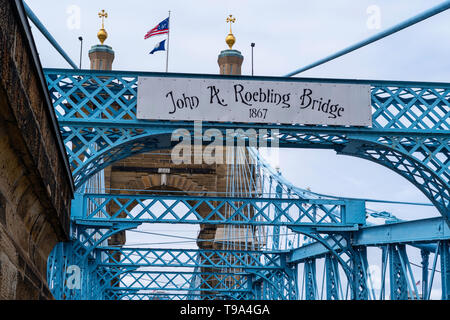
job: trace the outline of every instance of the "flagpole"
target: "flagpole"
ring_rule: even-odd
[[[168,71],[168,66],[169,50],[169,45],[170,29],[170,11],[169,9],[168,25],[168,33],[167,44],[166,61],[166,74]]]

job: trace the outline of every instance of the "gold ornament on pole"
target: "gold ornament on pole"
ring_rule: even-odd
[[[103,46],[103,44],[104,42],[108,36],[108,35],[105,29],[104,28],[104,19],[107,18],[108,18],[108,13],[103,10],[102,11],[98,13],[99,18],[103,19],[102,20],[102,27],[99,31],[97,35],[97,36]]]
[[[230,49],[231,50],[236,40],[233,34],[232,33],[231,23],[235,23],[236,19],[231,15],[228,16],[226,20],[227,23],[230,23],[230,31],[225,40],[228,45]]]

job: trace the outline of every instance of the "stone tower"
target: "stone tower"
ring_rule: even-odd
[[[114,60],[114,56],[115,56],[114,52],[110,46],[104,44],[104,41],[107,39],[108,35],[104,27],[104,18],[108,18],[108,14],[103,10],[99,14],[99,16],[102,20],[102,27],[99,31],[97,35],[98,39],[100,40],[100,44],[92,46],[89,52],[90,64],[90,70],[112,70],[112,64]]]
[[[232,32],[231,24],[235,22],[235,17],[234,19],[231,14],[226,21],[230,23],[230,32],[227,36],[225,40],[229,47],[229,49],[223,50],[220,53],[218,57],[218,62],[220,70],[220,75],[241,75],[241,68],[243,61],[244,57],[242,56],[241,52],[237,50],[233,50],[232,48],[236,40]]]
[[[90,70],[112,70],[112,65],[114,58],[114,52],[110,46],[101,44],[92,46],[89,52],[90,64]]]

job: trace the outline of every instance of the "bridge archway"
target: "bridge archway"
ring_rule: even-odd
[[[203,129],[216,128],[223,131],[229,128],[278,130],[280,147],[321,148],[335,149],[338,153],[359,157],[379,163],[399,173],[419,188],[430,200],[448,221],[450,209],[449,180],[450,148],[446,131],[450,129],[448,108],[449,102],[450,85],[445,83],[433,83],[390,81],[360,81],[340,79],[318,79],[251,77],[239,76],[241,80],[277,81],[282,82],[326,82],[346,84],[366,84],[371,85],[372,127],[362,128],[323,126],[313,126],[224,123],[203,123]],[[168,77],[163,73],[71,70],[49,69],[44,72],[69,154],[76,185],[79,186],[96,171],[130,155],[157,149],[170,149],[174,144],[170,139],[171,132],[178,128],[188,129],[192,136],[194,130],[192,122],[146,121],[137,119],[136,108],[139,77]],[[186,78],[221,79],[221,76],[203,75],[170,74],[171,77]]]
[[[450,197],[449,192],[449,169],[450,149],[447,130],[450,129],[448,108],[450,84],[312,79],[287,79],[277,78],[276,81],[295,81],[355,83],[371,84],[372,127],[317,126],[239,123],[203,123],[202,133],[209,128],[219,129],[223,134],[227,128],[238,129],[264,129],[273,136],[278,137],[280,148],[309,148],[332,149],[339,154],[357,157],[380,164],[401,175],[423,192],[448,221]],[[193,136],[195,129],[193,122],[144,121],[137,118],[136,112],[138,76],[151,76],[164,77],[168,75],[148,73],[48,70],[46,74],[49,87],[71,163],[76,184],[79,188],[95,173],[128,158],[159,150],[170,150],[177,142],[171,141],[171,133],[178,128],[184,128]],[[214,79],[211,75],[171,75],[175,77],[202,77]],[[140,180],[128,188],[145,188]],[[239,77],[245,80],[275,80],[270,78],[251,78]],[[148,177],[147,186],[158,188],[158,183],[150,183],[152,177]],[[353,274],[348,275],[353,281]]]
[[[430,168],[412,154],[404,151],[399,140],[405,139],[400,137],[391,137],[383,138],[384,143],[376,141],[364,139],[358,136],[352,137],[352,134],[342,135],[326,135],[299,132],[297,136],[303,135],[303,139],[292,142],[292,137],[285,136],[280,133],[279,147],[316,148],[333,149],[339,154],[357,157],[377,163],[391,170],[405,178],[418,188],[434,205],[444,218],[449,219],[450,191],[448,186],[449,176],[447,169],[450,156],[445,154],[447,149],[450,150],[450,146],[445,146],[445,141],[441,141],[440,148],[443,152],[443,157],[447,157],[447,160],[439,161],[429,159],[434,169]],[[171,140],[171,133],[148,134],[133,138],[114,147],[108,148],[91,157],[83,166],[76,169],[76,182],[81,184],[92,175],[108,166],[128,157],[144,153],[163,146],[168,149],[179,143]],[[325,139],[331,141],[325,145],[321,144]],[[424,154],[419,149],[414,153]],[[191,131],[192,137],[195,132]]]

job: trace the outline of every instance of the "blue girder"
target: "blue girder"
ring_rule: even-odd
[[[363,158],[390,168],[418,187],[443,216],[439,219],[429,219],[376,226],[367,226],[365,218],[368,214],[364,200],[337,198],[314,194],[294,187],[258,159],[258,164],[266,169],[277,190],[269,195],[255,194],[248,198],[226,195],[222,197],[150,194],[79,193],[74,201],[72,213],[73,241],[57,245],[49,258],[48,276],[50,288],[57,299],[318,299],[387,299],[384,286],[377,297],[370,281],[366,248],[372,246],[382,248],[382,279],[390,279],[390,299],[418,298],[420,294],[413,277],[405,245],[421,249],[424,269],[428,264],[428,256],[433,253],[432,273],[423,271],[422,298],[429,299],[437,263],[436,257],[441,257],[442,299],[450,299],[450,271],[448,254],[450,202],[449,185],[450,133],[450,84],[418,82],[229,76],[228,79],[255,81],[354,83],[371,85],[372,127],[345,127],[239,123],[202,123],[201,133],[208,129],[266,129],[269,139],[277,136],[281,148],[311,148],[334,149],[337,153]],[[170,141],[171,133],[178,128],[184,128],[194,134],[194,122],[147,121],[136,119],[138,76],[161,77],[224,79],[216,75],[175,74],[120,71],[101,71],[46,69],[45,74],[78,190],[97,172],[117,161],[138,153],[171,148],[176,142]],[[229,225],[273,228],[272,250],[206,250],[134,248],[109,245],[108,240],[115,234],[138,227],[144,223],[176,223]],[[281,227],[305,235],[313,243],[281,250]],[[324,270],[326,290],[321,292],[317,280],[317,260],[325,257]],[[303,279],[297,280],[298,265],[303,265]],[[74,279],[78,266],[81,273],[80,287]],[[227,215],[222,212],[224,207],[231,208],[232,213]],[[169,272],[165,268],[178,269]],[[222,271],[233,270],[233,274]]]
[[[367,159],[385,166],[400,174],[419,188],[447,219],[450,211],[449,174],[450,84],[444,83],[327,79],[307,79],[271,77],[249,77],[241,76],[228,78],[253,81],[266,80],[285,82],[320,82],[366,84],[371,84],[372,118],[372,127],[362,128],[319,126],[230,123],[202,123],[202,129],[215,128],[220,130],[241,128],[245,129],[254,128],[265,129],[273,135],[277,135],[280,147],[298,147],[334,149],[339,153]],[[171,74],[163,73],[46,69],[45,74],[71,164],[76,185],[81,186],[90,176],[114,162],[134,154],[159,149],[170,149],[174,144],[169,138],[175,128],[185,128],[193,132],[194,126],[193,122],[145,121],[136,119],[137,85],[139,76],[154,77],[200,78],[219,79],[218,75]]]
[[[360,200],[312,199],[251,198],[231,197],[153,195],[137,194],[88,194],[78,195],[83,198],[82,210],[87,216],[76,216],[77,223],[103,222],[108,223],[119,222],[158,223],[216,224],[249,225],[276,225],[293,226],[300,225],[312,228],[344,227],[357,228],[365,223],[366,212],[364,202]],[[205,216],[201,215],[200,208],[207,208],[209,213]],[[232,209],[232,215],[227,215],[223,212],[225,207]],[[108,211],[112,204],[116,209],[112,212]],[[92,208],[91,212],[87,213],[87,206]],[[247,210],[252,210],[252,216],[248,215]]]
[[[103,259],[99,264],[100,266],[111,267],[119,267],[123,266],[128,267],[192,267],[200,267],[234,269],[283,269],[279,259],[280,251],[262,251],[240,250],[219,250],[185,249],[133,248],[123,247],[100,247],[97,252],[102,253]]]
[[[405,221],[380,225],[368,226],[363,227],[353,233],[352,242],[353,246],[380,246],[386,244],[408,244],[418,246],[422,248],[431,248],[432,251],[436,247],[428,246],[420,246],[420,244],[428,244],[435,243],[440,240],[450,240],[450,228],[443,218],[429,218],[419,220],[409,221]],[[292,250],[288,260],[289,262],[294,263],[313,258],[317,258],[329,252],[321,243],[312,243]],[[330,239],[328,239],[330,246],[335,246],[334,242]]]

